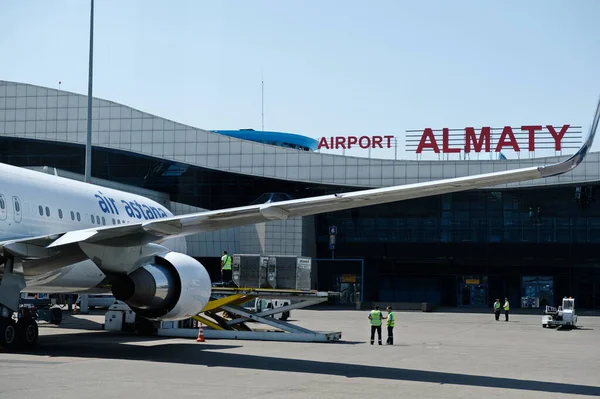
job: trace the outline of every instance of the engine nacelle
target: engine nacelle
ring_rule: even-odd
[[[112,283],[112,291],[115,298],[124,302],[135,312],[141,316],[153,320],[180,320],[189,318],[200,312],[208,302],[211,294],[211,280],[206,270],[202,264],[188,255],[176,252],[166,252],[168,253],[153,256],[153,260],[128,275],[115,278]]]

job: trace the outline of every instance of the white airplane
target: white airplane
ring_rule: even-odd
[[[141,196],[0,163],[0,257],[2,277],[0,285],[0,345],[9,350],[34,348],[38,340],[37,323],[29,316],[23,314],[16,323],[11,316],[18,311],[20,292],[75,293],[112,292],[116,298],[125,302],[138,315],[154,321],[187,319],[200,312],[208,302],[211,292],[211,281],[203,265],[184,253],[176,252],[175,248],[185,248],[185,236],[193,234],[238,226],[404,200],[559,175],[572,170],[583,161],[594,139],[600,116],[600,101],[586,140],[576,154],[561,163],[406,185],[381,188],[175,216],[159,204]]]

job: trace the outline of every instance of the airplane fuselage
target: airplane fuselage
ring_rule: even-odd
[[[8,241],[14,239],[64,233],[70,231],[124,224],[136,223],[173,216],[168,209],[154,201],[142,196],[44,173],[3,164],[0,164],[0,241]],[[92,261],[85,260],[39,276],[27,276],[27,288],[23,291],[38,292],[80,292],[94,287],[106,277]],[[169,249],[185,253],[185,237],[167,240],[160,244]]]

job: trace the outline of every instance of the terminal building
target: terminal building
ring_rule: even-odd
[[[370,301],[410,303],[428,302],[449,307],[490,307],[497,298],[509,297],[512,308],[557,305],[563,296],[575,296],[578,308],[600,308],[600,266],[598,253],[600,234],[600,153],[590,153],[582,165],[568,175],[393,203],[229,229],[187,237],[187,253],[205,263],[214,281],[219,279],[219,260],[223,250],[233,253],[311,256],[318,274],[314,289],[341,291],[341,302]],[[353,157],[315,152],[318,141],[307,137],[277,132],[209,130],[189,126],[110,101],[93,98],[93,182],[146,195],[164,204],[176,214],[388,186],[400,185],[557,162],[562,157],[510,160],[395,160]],[[87,121],[87,96],[28,84],[0,81],[0,162],[76,178],[83,174]],[[337,226],[335,248],[330,250],[329,226]]]

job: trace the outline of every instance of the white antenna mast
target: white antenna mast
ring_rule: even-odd
[[[263,71],[261,71],[261,111],[262,127],[262,131],[264,131],[264,82]]]

